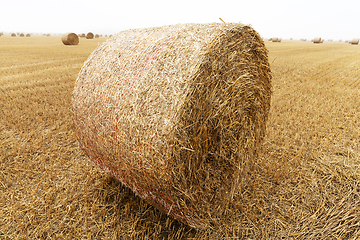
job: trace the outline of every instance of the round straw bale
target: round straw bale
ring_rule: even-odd
[[[26,37],[30,37],[31,36],[28,32],[28,34],[26,34]]]
[[[16,35],[17,34],[13,33],[12,32],[11,37],[16,37]]]
[[[26,36],[22,33],[18,36],[23,37],[24,37]]]
[[[359,43],[359,39],[354,39],[349,42],[349,43],[353,45],[358,45]]]
[[[88,34],[87,32],[86,39],[93,39],[94,38],[94,34],[90,32]]]
[[[99,38],[99,34],[95,34],[95,38]]]
[[[312,42],[315,43],[322,43],[322,39],[319,37],[317,37],[313,39]]]
[[[73,33],[64,33],[62,36],[62,41],[64,45],[77,45],[79,42],[79,36],[78,38],[77,34]]]
[[[278,42],[278,38],[276,37],[275,37],[271,39],[273,43],[274,42]]]
[[[250,168],[260,149],[265,132],[271,97],[271,74],[268,59],[268,52],[259,34],[249,26],[240,24],[208,23],[210,24],[182,24],[144,29],[136,29],[120,32],[100,45],[89,57],[80,71],[74,88],[72,101],[76,136],[82,150],[101,168],[115,177],[139,196],[167,214],[195,228],[207,228],[223,217],[232,202],[233,195],[238,193],[242,174]]]

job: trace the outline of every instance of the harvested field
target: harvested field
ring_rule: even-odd
[[[0,139],[0,239],[73,239],[77,238],[98,239],[209,239],[233,238],[268,239],[355,239],[360,238],[360,185],[360,98],[360,47],[333,41],[325,44],[296,41],[278,43],[266,42],[273,76],[273,93],[263,150],[254,162],[254,168],[242,177],[241,192],[236,196],[229,219],[213,229],[195,230],[167,216],[136,196],[128,189],[102,171],[81,152],[75,139],[72,115],[71,99],[75,81],[84,62],[104,38],[97,38],[92,41],[81,40],[77,48],[69,48],[61,43],[61,37],[48,37],[14,38],[4,35],[0,39]]]

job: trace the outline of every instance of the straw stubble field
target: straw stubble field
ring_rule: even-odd
[[[295,41],[278,43],[266,42],[273,75],[273,94],[266,136],[259,158],[255,160],[253,169],[243,176],[242,192],[235,198],[229,219],[212,229],[197,231],[166,216],[136,196],[117,181],[100,170],[81,152],[75,139],[71,105],[71,98],[75,80],[85,60],[104,38],[89,40],[81,39],[78,46],[63,46],[60,37],[13,38],[2,35],[0,44],[0,239],[150,239],[219,239],[223,238],[278,239],[355,239],[360,236],[360,201],[359,197],[360,163],[360,100],[360,48],[342,43],[325,43],[321,45]]]

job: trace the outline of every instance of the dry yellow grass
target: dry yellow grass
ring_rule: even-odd
[[[82,64],[104,38],[97,38],[92,41],[81,39],[79,45],[69,48],[61,43],[61,37],[12,38],[8,36],[2,36],[0,42],[0,239],[200,239],[242,238],[262,239],[357,239],[360,235],[360,202],[359,197],[360,185],[360,103],[359,99],[360,87],[360,46],[338,43],[326,43],[318,45],[307,42],[285,41],[281,44],[266,41],[273,73],[273,92],[272,103],[263,152],[255,162],[254,170],[243,176],[241,194],[237,195],[233,208],[239,211],[218,229],[196,231],[168,217],[144,202],[99,169],[81,153],[75,140],[71,109],[71,96],[75,80]]]

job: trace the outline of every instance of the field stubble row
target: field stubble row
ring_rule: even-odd
[[[273,92],[272,105],[263,152],[254,162],[255,169],[244,177],[241,194],[237,196],[233,206],[240,210],[220,227],[212,230],[195,231],[164,215],[137,197],[112,178],[101,171],[85,157],[79,149],[74,136],[71,108],[71,96],[75,80],[84,61],[103,39],[89,41],[81,40],[78,46],[64,46],[57,37],[21,39],[13,40],[5,37],[0,39],[0,78],[0,237],[7,236],[11,239],[44,238],[69,238],[144,239],[163,238],[172,239],[187,238],[246,237],[264,239],[285,237],[289,239],[352,238],[359,236],[360,210],[359,190],[360,170],[360,154],[359,150],[360,136],[360,106],[359,102],[360,82],[360,47],[337,43],[318,45],[300,42],[267,43],[273,77]]]

